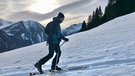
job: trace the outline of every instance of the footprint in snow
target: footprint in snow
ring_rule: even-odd
[[[70,58],[74,58],[71,56],[67,57]]]
[[[105,50],[105,52],[109,52],[109,50]]]
[[[20,60],[19,60],[14,63],[18,63],[22,61]]]
[[[113,53],[113,56],[117,56],[119,54],[117,53]]]

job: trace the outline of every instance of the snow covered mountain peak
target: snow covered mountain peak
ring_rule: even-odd
[[[80,30],[82,26],[82,23],[78,23],[80,24],[74,24],[70,26],[62,31],[62,34],[66,36],[69,35],[76,33],[78,33]]]
[[[29,21],[23,21],[24,24],[27,29],[29,29],[31,27],[38,28],[36,27],[41,27],[41,23],[40,25],[38,22],[31,20],[27,20]]]
[[[0,35],[1,33],[0,38],[0,45],[2,48],[0,51],[0,52],[7,51],[18,48],[30,45],[37,43],[42,42],[46,40],[46,34],[44,32],[45,27],[44,27],[39,23],[38,22],[29,20],[30,21],[20,21],[9,26],[7,26],[3,28],[0,29],[1,30]]]
[[[0,18],[0,28],[4,28],[5,27],[13,24],[15,22],[7,21],[5,20]]]

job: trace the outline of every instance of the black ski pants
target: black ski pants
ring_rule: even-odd
[[[55,68],[55,65],[56,67],[59,62],[59,59],[61,55],[61,52],[59,44],[49,44],[49,54],[41,59],[39,60],[39,64],[42,65],[46,63],[47,61],[53,57],[55,51],[56,54],[52,62],[52,64],[51,68]]]

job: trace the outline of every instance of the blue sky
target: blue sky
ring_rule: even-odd
[[[0,0],[0,18],[4,18],[3,19],[15,22],[22,20],[34,20],[39,22],[43,25],[45,26],[48,22],[52,20],[53,17],[58,16],[56,15],[60,12],[63,12],[65,15],[65,21],[61,24],[63,29],[64,28],[65,28],[71,25],[71,24],[80,23],[84,20],[87,20],[88,16],[97,8],[95,7],[101,6],[103,10],[107,4],[107,1],[109,0]]]

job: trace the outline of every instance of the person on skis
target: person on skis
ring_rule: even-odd
[[[34,65],[40,73],[41,74],[43,74],[42,65],[46,63],[47,61],[53,57],[55,51],[56,54],[52,62],[51,70],[62,70],[59,66],[58,68],[59,59],[61,55],[60,42],[62,38],[65,42],[69,41],[69,39],[64,37],[61,33],[61,29],[60,24],[61,23],[63,22],[65,17],[63,13],[59,12],[59,13],[56,18],[55,16],[53,19],[53,21],[49,22],[46,27],[45,31],[48,36],[47,42],[49,45],[49,54],[46,56],[42,58]]]

